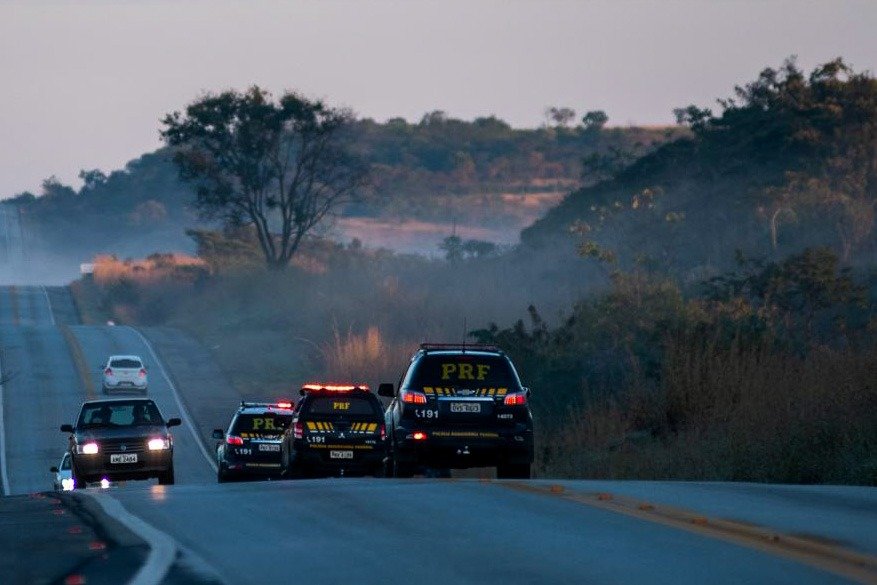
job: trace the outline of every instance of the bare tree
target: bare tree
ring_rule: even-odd
[[[185,113],[173,112],[163,119],[162,138],[175,149],[175,160],[184,179],[194,184],[199,207],[205,216],[222,219],[230,227],[250,226],[254,228],[268,268],[279,270],[285,268],[298,249],[304,237],[331,212],[352,199],[367,182],[368,168],[350,152],[345,143],[345,131],[354,117],[349,111],[327,107],[322,101],[308,99],[293,92],[285,93],[276,103],[267,91],[254,86],[245,92],[228,91],[218,95],[208,94],[187,107]]]

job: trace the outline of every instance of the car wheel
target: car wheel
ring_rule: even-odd
[[[392,477],[399,478],[410,478],[414,476],[414,470],[412,466],[405,464],[401,463],[394,457],[392,460]]]
[[[221,465],[217,471],[217,483],[225,483],[229,481],[228,473]]]
[[[82,477],[77,474],[75,468],[71,468],[71,477],[73,481],[73,486],[74,490],[84,489],[87,487],[85,482],[84,482]]]
[[[530,464],[502,464],[497,466],[497,479],[531,479],[531,468]]]
[[[172,465],[168,470],[159,475],[158,478],[159,485],[173,485],[175,482],[174,472],[174,468]]]

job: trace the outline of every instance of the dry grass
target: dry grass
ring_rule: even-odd
[[[189,275],[189,279],[194,279],[200,274],[207,271],[207,264],[201,259],[183,254],[157,254],[144,259],[132,259],[120,260],[114,256],[101,255],[94,258],[94,269],[93,276],[94,282],[100,286],[109,286],[127,280],[146,285],[169,280],[178,280]]]
[[[332,342],[325,345],[325,373],[331,379],[340,381],[365,382],[374,386],[380,382],[395,381],[399,375],[412,352],[416,347],[416,343],[394,342],[387,341],[377,326],[370,326],[361,335],[349,330],[344,336],[335,328]]]
[[[794,483],[841,483],[877,485],[877,353],[816,349],[805,357],[764,350],[687,345],[676,342],[669,347],[661,385],[658,389],[636,386],[618,398],[593,401],[571,414],[561,427],[544,435],[539,463],[543,475],[568,477],[758,481]]]

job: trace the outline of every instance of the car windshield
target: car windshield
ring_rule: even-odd
[[[246,438],[266,438],[280,436],[292,421],[292,415],[283,415],[275,413],[267,412],[256,414],[239,414],[234,421],[230,434]]]
[[[116,427],[165,424],[155,404],[151,401],[132,401],[128,402],[98,403],[88,404],[83,407],[77,426],[81,428]]]
[[[329,415],[368,416],[381,415],[379,403],[375,400],[371,400],[368,396],[347,394],[342,394],[335,396],[313,396],[302,408],[303,413],[314,415]]]
[[[462,354],[434,354],[423,357],[416,366],[407,385],[411,389],[421,389],[425,387],[440,387],[478,389],[483,388],[513,388],[519,385],[517,376],[506,358],[494,355]]]
[[[142,368],[142,364],[139,360],[126,358],[121,359],[114,359],[110,361],[110,368],[127,369],[137,369]]]
[[[69,454],[65,454],[65,455],[62,459],[60,467],[61,470],[69,470],[71,467]]]

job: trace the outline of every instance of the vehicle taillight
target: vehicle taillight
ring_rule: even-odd
[[[295,439],[302,439],[303,437],[303,427],[302,423],[297,421],[294,424],[293,434]]]
[[[383,440],[386,438],[386,428],[384,424],[380,424],[380,439]]]
[[[229,435],[226,439],[226,443],[230,445],[243,445],[243,440],[241,437],[237,436]]]
[[[505,396],[504,401],[504,405],[511,406],[521,405],[525,405],[527,401],[526,393],[513,393]]]
[[[105,369],[104,374],[107,376],[112,376],[113,374],[113,370],[109,367]]]
[[[146,370],[142,368],[141,368],[139,372],[139,377],[141,377],[141,378],[146,376]]]
[[[408,390],[402,390],[400,393],[401,398],[404,403],[415,404],[426,404],[427,400],[426,395],[422,393]]]
[[[425,440],[427,437],[426,433],[418,431],[412,434],[412,438],[415,440]]]

